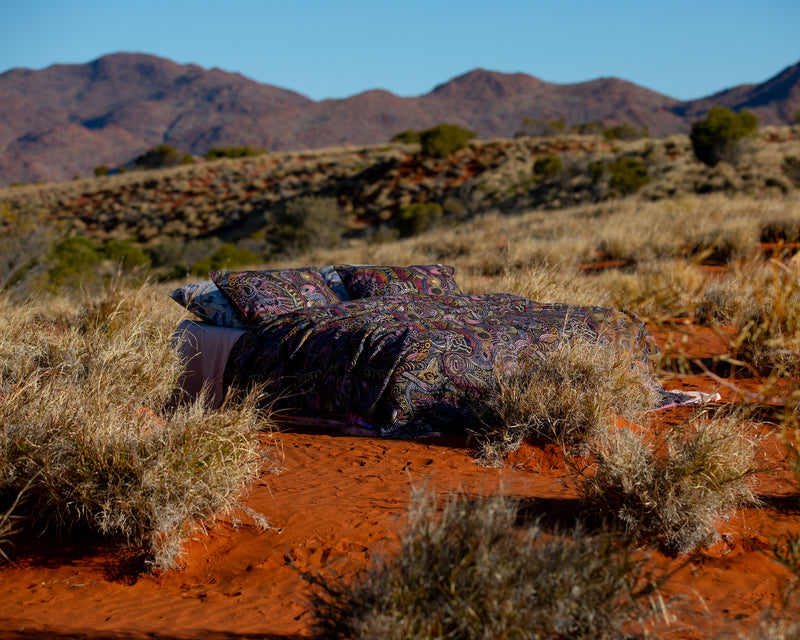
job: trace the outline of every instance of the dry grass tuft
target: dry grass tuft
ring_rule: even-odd
[[[435,495],[419,490],[413,497],[398,553],[390,559],[379,559],[373,566],[348,580],[303,574],[314,587],[312,598],[316,637],[400,640],[416,638],[491,639],[528,638],[618,638],[645,612],[644,597],[652,592],[652,586],[645,578],[642,565],[626,548],[618,546],[610,534],[590,536],[578,530],[571,535],[546,535],[538,525],[519,526],[517,504],[506,498],[471,500],[463,496],[450,497],[438,514]]]
[[[739,505],[756,500],[752,490],[757,440],[743,425],[743,416],[721,413],[708,420],[699,415],[650,442],[644,434],[627,429],[612,430],[594,444],[592,472],[583,474],[581,488],[584,497],[599,513],[614,518],[635,541],[655,541],[667,553],[685,553],[710,543],[717,535],[715,525]]]
[[[4,304],[0,310],[3,325],[0,340],[0,492],[13,493],[28,485],[25,502],[40,524],[53,524],[65,529],[81,523],[145,549],[154,567],[175,567],[180,555],[181,541],[194,525],[217,513],[234,511],[237,497],[265,463],[255,435],[263,426],[256,411],[254,396],[237,406],[228,405],[213,413],[206,410],[201,399],[194,404],[167,409],[180,373],[180,364],[169,340],[175,324],[170,314],[156,312],[162,295],[145,286],[134,290],[114,289],[54,321],[43,306]]]
[[[535,356],[514,372],[496,377],[496,388],[481,398],[476,411],[480,419],[475,431],[480,443],[479,457],[486,464],[499,465],[508,453],[514,450],[527,438],[546,438],[565,445],[590,442],[603,434],[610,428],[616,416],[635,421],[656,405],[659,396],[646,367],[628,350],[578,337],[562,341],[547,353]]]

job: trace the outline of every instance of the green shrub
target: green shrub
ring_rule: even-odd
[[[588,168],[589,174],[591,178],[593,183],[596,184],[601,180],[606,171],[606,164],[602,161],[595,161],[589,163]]]
[[[222,158],[236,158],[257,156],[265,153],[265,151],[248,145],[248,146],[213,147],[211,147],[204,157],[206,160],[210,160]]]
[[[401,237],[409,237],[423,232],[436,226],[442,218],[443,212],[442,206],[437,203],[418,203],[402,208],[398,214],[397,223],[397,227]]]
[[[94,175],[97,177],[105,176],[109,175],[110,171],[108,167],[106,165],[102,165],[94,168]]]
[[[540,639],[601,639],[621,637],[645,613],[644,600],[654,589],[644,578],[643,562],[613,540],[610,534],[587,535],[578,529],[570,536],[548,533],[535,524],[521,527],[518,506],[507,498],[476,499],[458,495],[447,500],[440,514],[435,496],[418,490],[409,508],[407,526],[401,538],[399,551],[390,559],[378,559],[374,566],[346,580],[304,573],[303,577],[313,585],[312,602],[315,637],[329,639],[372,639],[393,640],[444,639],[459,640],[535,638]]]
[[[552,136],[565,131],[566,127],[565,118],[561,118],[552,120],[538,119],[526,117],[523,120],[522,127],[519,131],[515,132],[514,137],[528,136],[531,137],[539,137]]]
[[[645,162],[641,158],[625,157],[613,161],[609,163],[608,167],[610,175],[609,182],[609,188],[613,191],[621,195],[628,195],[634,193],[650,181]]]
[[[587,122],[574,125],[570,127],[572,131],[580,135],[598,134],[603,132],[604,128],[602,124],[598,122]]]
[[[340,241],[345,229],[343,217],[335,197],[301,196],[284,203],[277,213],[273,226],[271,238],[278,252],[300,252],[315,248],[334,248]]]
[[[563,164],[561,158],[555,155],[549,155],[543,157],[537,158],[534,163],[533,170],[534,175],[546,180],[552,179],[563,171]]]
[[[171,167],[177,166],[183,164],[191,164],[195,161],[189,153],[181,152],[166,144],[162,144],[152,148],[145,153],[139,156],[134,160],[134,164],[137,168],[144,169],[153,169]]]
[[[259,261],[259,257],[254,253],[248,249],[238,248],[234,243],[225,243],[217,248],[215,252],[210,256],[202,259],[195,263],[190,267],[189,272],[196,275],[205,276],[209,271],[218,270],[230,269],[244,265],[253,265]]]
[[[49,280],[52,286],[56,288],[63,286],[74,287],[93,276],[95,267],[100,264],[105,256],[97,245],[89,239],[84,237],[70,237],[56,243],[50,253],[49,258],[51,265],[48,271]]]
[[[140,247],[127,240],[110,240],[103,245],[101,249],[103,254],[110,260],[119,265],[124,270],[129,270],[135,267],[145,267],[150,265],[150,258],[146,252]]]
[[[420,139],[420,132],[411,129],[399,133],[392,137],[392,142],[409,144],[414,143],[419,143]]]
[[[742,141],[756,132],[758,123],[756,116],[744,111],[737,114],[727,108],[716,106],[710,109],[705,119],[697,121],[692,124],[690,138],[695,155],[698,160],[709,166],[716,166],[721,160],[735,165],[741,153]]]
[[[430,157],[441,158],[445,158],[451,155],[456,151],[465,147],[470,140],[476,137],[476,133],[468,130],[456,125],[444,123],[429,129],[424,130],[419,133],[419,140],[423,154]]]
[[[634,140],[649,136],[649,130],[645,127],[641,128],[641,129],[629,123],[623,123],[603,130],[603,137],[607,140]]]

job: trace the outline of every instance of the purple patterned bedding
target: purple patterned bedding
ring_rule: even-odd
[[[652,360],[658,356],[657,345],[641,321],[621,311],[603,308],[539,303],[510,294],[455,295],[404,295],[379,296],[296,310],[267,319],[258,327],[244,334],[233,348],[226,367],[225,385],[240,389],[256,383],[265,384],[275,407],[301,417],[332,418],[373,428],[375,434],[386,437],[413,437],[465,427],[466,399],[490,389],[497,371],[512,369],[537,352],[542,354],[561,340],[579,335],[631,349],[652,373]],[[653,379],[666,404],[676,401]]]

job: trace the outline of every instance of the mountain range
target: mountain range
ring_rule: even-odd
[[[211,147],[246,145],[271,150],[300,150],[335,146],[383,144],[403,130],[427,128],[446,121],[474,130],[480,138],[509,138],[521,128],[524,119],[543,120],[565,119],[567,125],[596,121],[608,126],[625,122],[648,129],[655,136],[685,131],[713,105],[753,112],[761,125],[789,125],[800,108],[800,61],[761,84],[742,85],[693,101],[680,101],[617,78],[605,78],[573,84],[553,84],[522,73],[511,74],[477,69],[443,83],[425,95],[403,98],[383,90],[373,90],[343,99],[316,101],[290,90],[254,81],[236,73],[181,64],[151,55],[136,53],[115,53],[85,64],[54,65],[43,70],[13,69],[0,75],[0,186],[35,181],[60,181],[91,174],[96,165],[122,166],[154,146],[162,143],[201,156]]]

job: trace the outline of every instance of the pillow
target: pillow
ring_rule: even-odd
[[[224,327],[244,328],[244,324],[236,312],[211,279],[204,281],[191,283],[171,291],[168,295],[179,304],[209,324]]]
[[[264,271],[220,272],[213,271],[209,273],[218,288],[238,313],[247,327],[257,325],[263,318],[306,307],[325,305],[340,302],[336,295],[324,281],[316,268],[302,268]]]
[[[331,265],[319,267],[319,272],[326,284],[331,288],[341,301],[349,301],[350,297],[335,266]]]
[[[406,294],[441,295],[462,293],[454,278],[454,268],[446,265],[418,265],[406,267],[367,265],[341,265],[336,267],[349,294],[352,299],[385,295]]]

